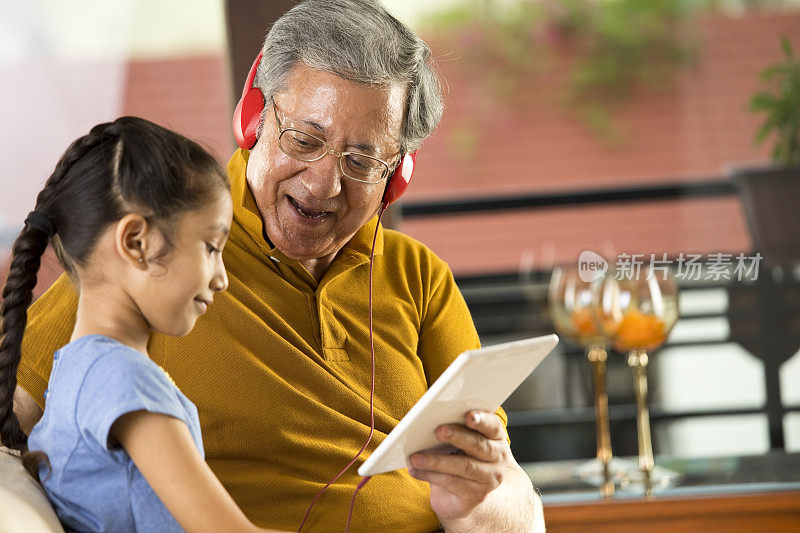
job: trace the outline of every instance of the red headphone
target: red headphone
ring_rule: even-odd
[[[233,122],[234,135],[238,145],[243,149],[249,150],[256,144],[260,123],[264,108],[265,100],[262,92],[257,88],[253,84],[257,69],[264,52],[260,52],[254,62],[250,70],[240,99],[234,111]],[[382,200],[383,208],[397,201],[404,193],[410,184],[415,164],[416,152],[406,153],[388,180]]]

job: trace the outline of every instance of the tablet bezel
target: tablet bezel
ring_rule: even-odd
[[[408,412],[358,470],[360,476],[370,476],[407,467],[407,458],[413,453],[441,445],[434,435],[435,428],[442,424],[455,423],[463,424],[466,413],[473,409],[494,412],[557,345],[559,340],[555,334],[494,345],[464,352],[458,356]],[[482,376],[477,373],[478,363],[487,363],[500,366],[506,382],[490,393],[497,401],[496,405],[483,405],[480,399],[470,397],[463,387],[455,390],[449,385],[467,380],[480,380]],[[397,450],[400,445],[405,450]]]

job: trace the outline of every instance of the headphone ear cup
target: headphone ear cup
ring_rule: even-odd
[[[233,119],[233,128],[234,136],[240,148],[248,150],[255,145],[262,115],[264,108],[264,97],[259,88],[252,87],[258,66],[262,58],[263,52],[260,52],[252,65],[242,92],[242,96],[235,109]]]
[[[262,92],[257,88],[251,88],[239,101],[234,113],[233,123],[234,135],[240,148],[248,150],[254,146],[256,142],[259,128],[264,107],[264,100]]]
[[[401,162],[390,177],[387,183],[382,202],[384,209],[399,199],[409,187],[415,166],[416,152],[405,154]]]

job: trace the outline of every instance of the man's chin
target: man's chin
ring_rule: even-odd
[[[292,244],[286,241],[289,239],[280,239],[280,242],[273,241],[273,245],[284,255],[288,258],[302,263],[319,259],[331,256],[335,256],[338,250],[332,252],[320,246],[309,247],[309,246],[302,247],[295,245],[298,241],[302,242],[303,237],[298,235],[292,240]]]

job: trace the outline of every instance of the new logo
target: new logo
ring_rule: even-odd
[[[578,271],[580,279],[586,283],[590,283],[604,276],[608,269],[608,263],[602,256],[592,251],[586,250],[580,254],[578,262]]]

